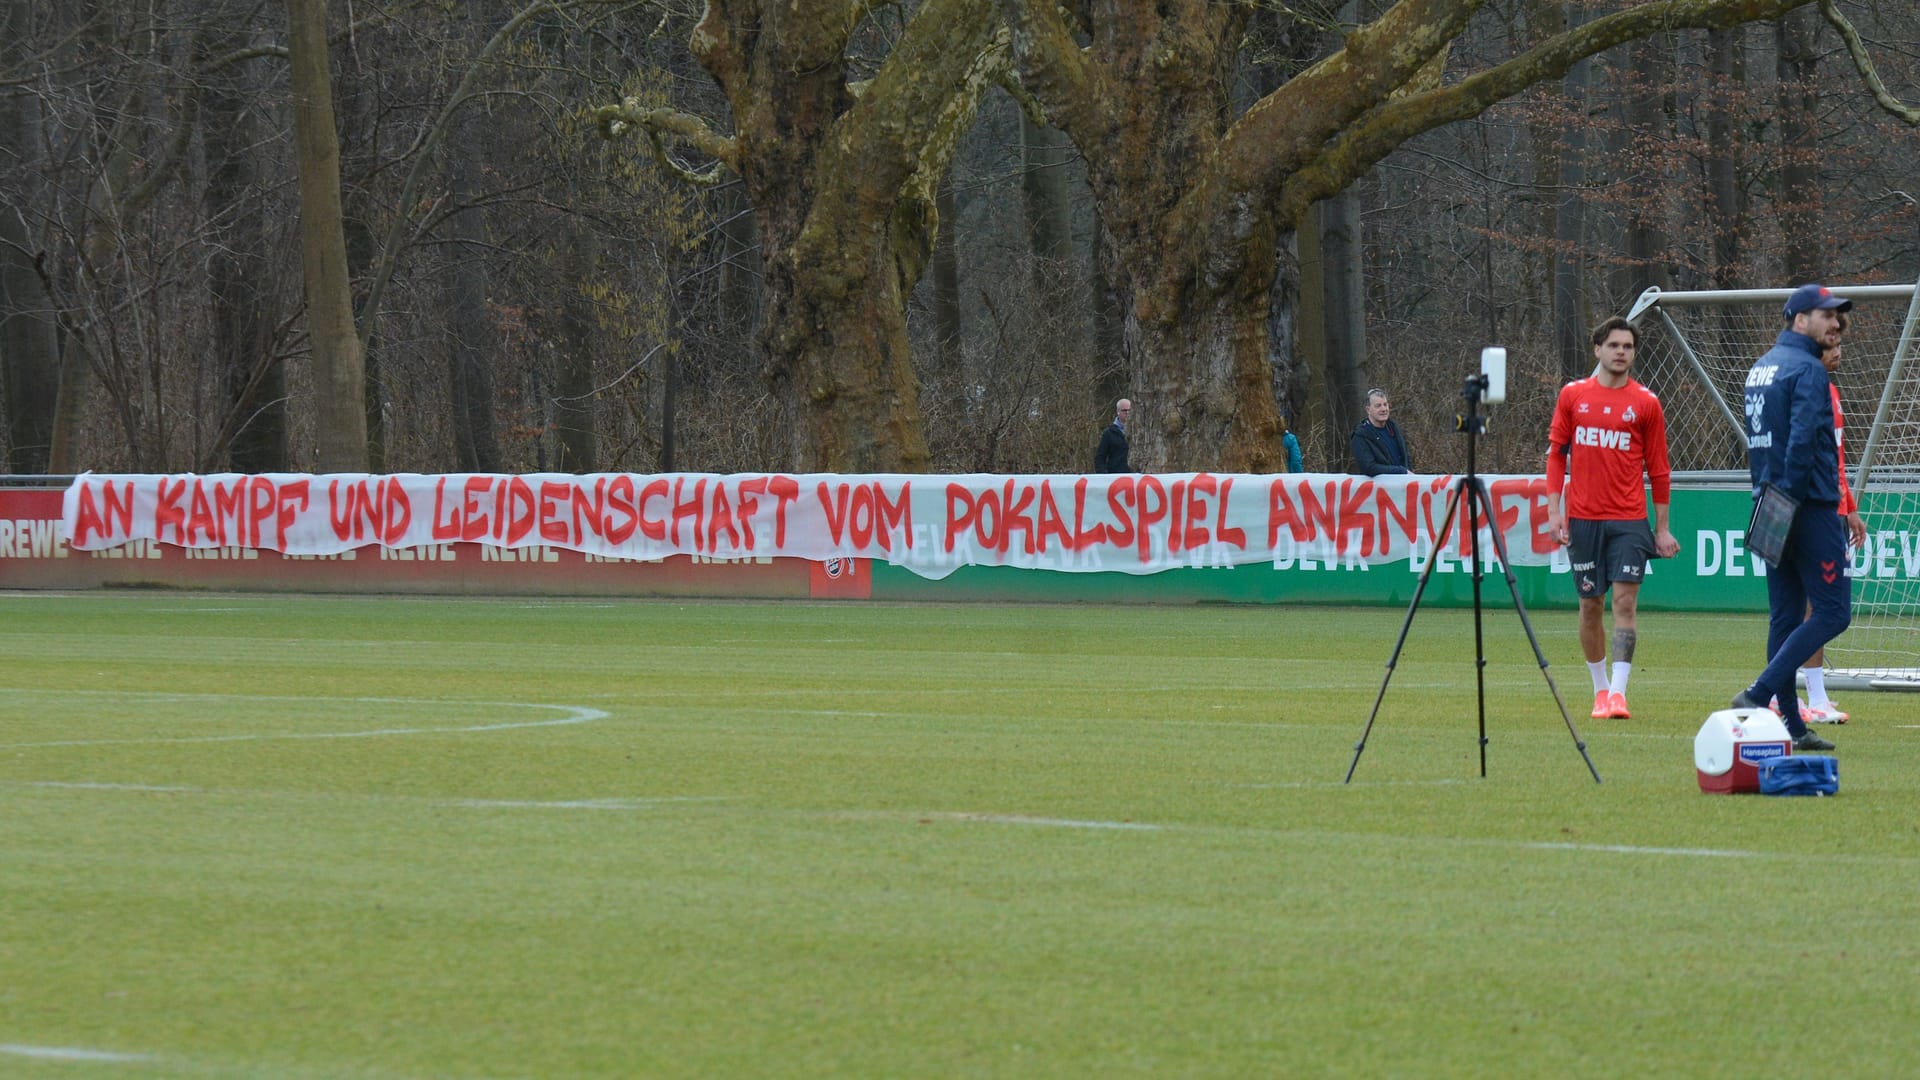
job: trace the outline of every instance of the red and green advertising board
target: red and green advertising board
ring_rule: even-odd
[[[1431,564],[1426,603],[1455,607],[1472,601],[1473,559],[1457,526],[1437,553],[1431,540],[1444,523],[1453,477],[1381,478],[1331,476],[997,477],[618,475],[593,477],[86,477],[67,489],[0,486],[0,589],[167,587],[233,590],[591,596],[686,596],[910,600],[1405,605]],[[1671,522],[1682,552],[1651,568],[1641,604],[1658,610],[1765,610],[1764,566],[1742,545],[1750,502],[1745,491],[1679,487],[1672,494]],[[1546,537],[1543,479],[1487,477],[1520,598],[1530,608],[1571,607],[1575,599],[1564,556]],[[1854,577],[1920,578],[1920,534],[1876,527],[1876,498],[1868,493],[1869,540],[1853,560]],[[1483,601],[1508,604],[1506,581],[1486,527],[1480,533]]]

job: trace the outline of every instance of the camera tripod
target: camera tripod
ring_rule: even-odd
[[[1467,468],[1452,486],[1431,556],[1422,572],[1386,668],[1380,689],[1344,780],[1349,784],[1367,743],[1414,618],[1462,504],[1472,566],[1472,604],[1474,631],[1480,777],[1486,777],[1485,660],[1482,625],[1482,583],[1484,575],[1480,552],[1479,530],[1482,512],[1490,526],[1489,533],[1514,606],[1548,688],[1579,753],[1596,783],[1602,782],[1555,684],[1521,598],[1489,493],[1476,472],[1476,436],[1485,430],[1485,418],[1478,410],[1489,380],[1485,373],[1467,376],[1462,391],[1467,411],[1458,418],[1456,430],[1467,435]]]

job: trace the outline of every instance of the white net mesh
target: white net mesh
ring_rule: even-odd
[[[1846,684],[1920,688],[1920,362],[1914,340],[1920,312],[1912,285],[1833,288],[1853,301],[1842,366],[1835,376],[1847,421],[1848,465],[1868,528],[1867,544],[1854,555],[1853,625],[1827,649],[1827,667]],[[1675,472],[1746,471],[1746,458],[1740,423],[1744,378],[1754,359],[1769,348],[1785,324],[1782,312],[1788,289],[1644,294],[1630,316],[1643,333],[1635,375],[1662,397],[1668,417],[1670,451]]]

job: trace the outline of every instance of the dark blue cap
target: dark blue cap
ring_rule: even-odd
[[[1791,318],[1795,315],[1816,309],[1836,309],[1844,312],[1852,309],[1851,301],[1833,294],[1827,287],[1817,284],[1805,284],[1795,289],[1787,299],[1784,310],[1786,317]]]

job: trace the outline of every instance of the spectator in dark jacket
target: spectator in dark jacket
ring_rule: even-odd
[[[1129,399],[1119,399],[1115,406],[1116,415],[1112,423],[1103,431],[1094,458],[1093,473],[1127,473],[1133,471],[1129,465],[1129,445],[1125,430],[1133,408]]]
[[[1370,476],[1412,473],[1411,462],[1407,444],[1397,426],[1390,418],[1390,400],[1384,389],[1368,390],[1366,402],[1366,418],[1356,428],[1350,437],[1350,448],[1359,473]]]

